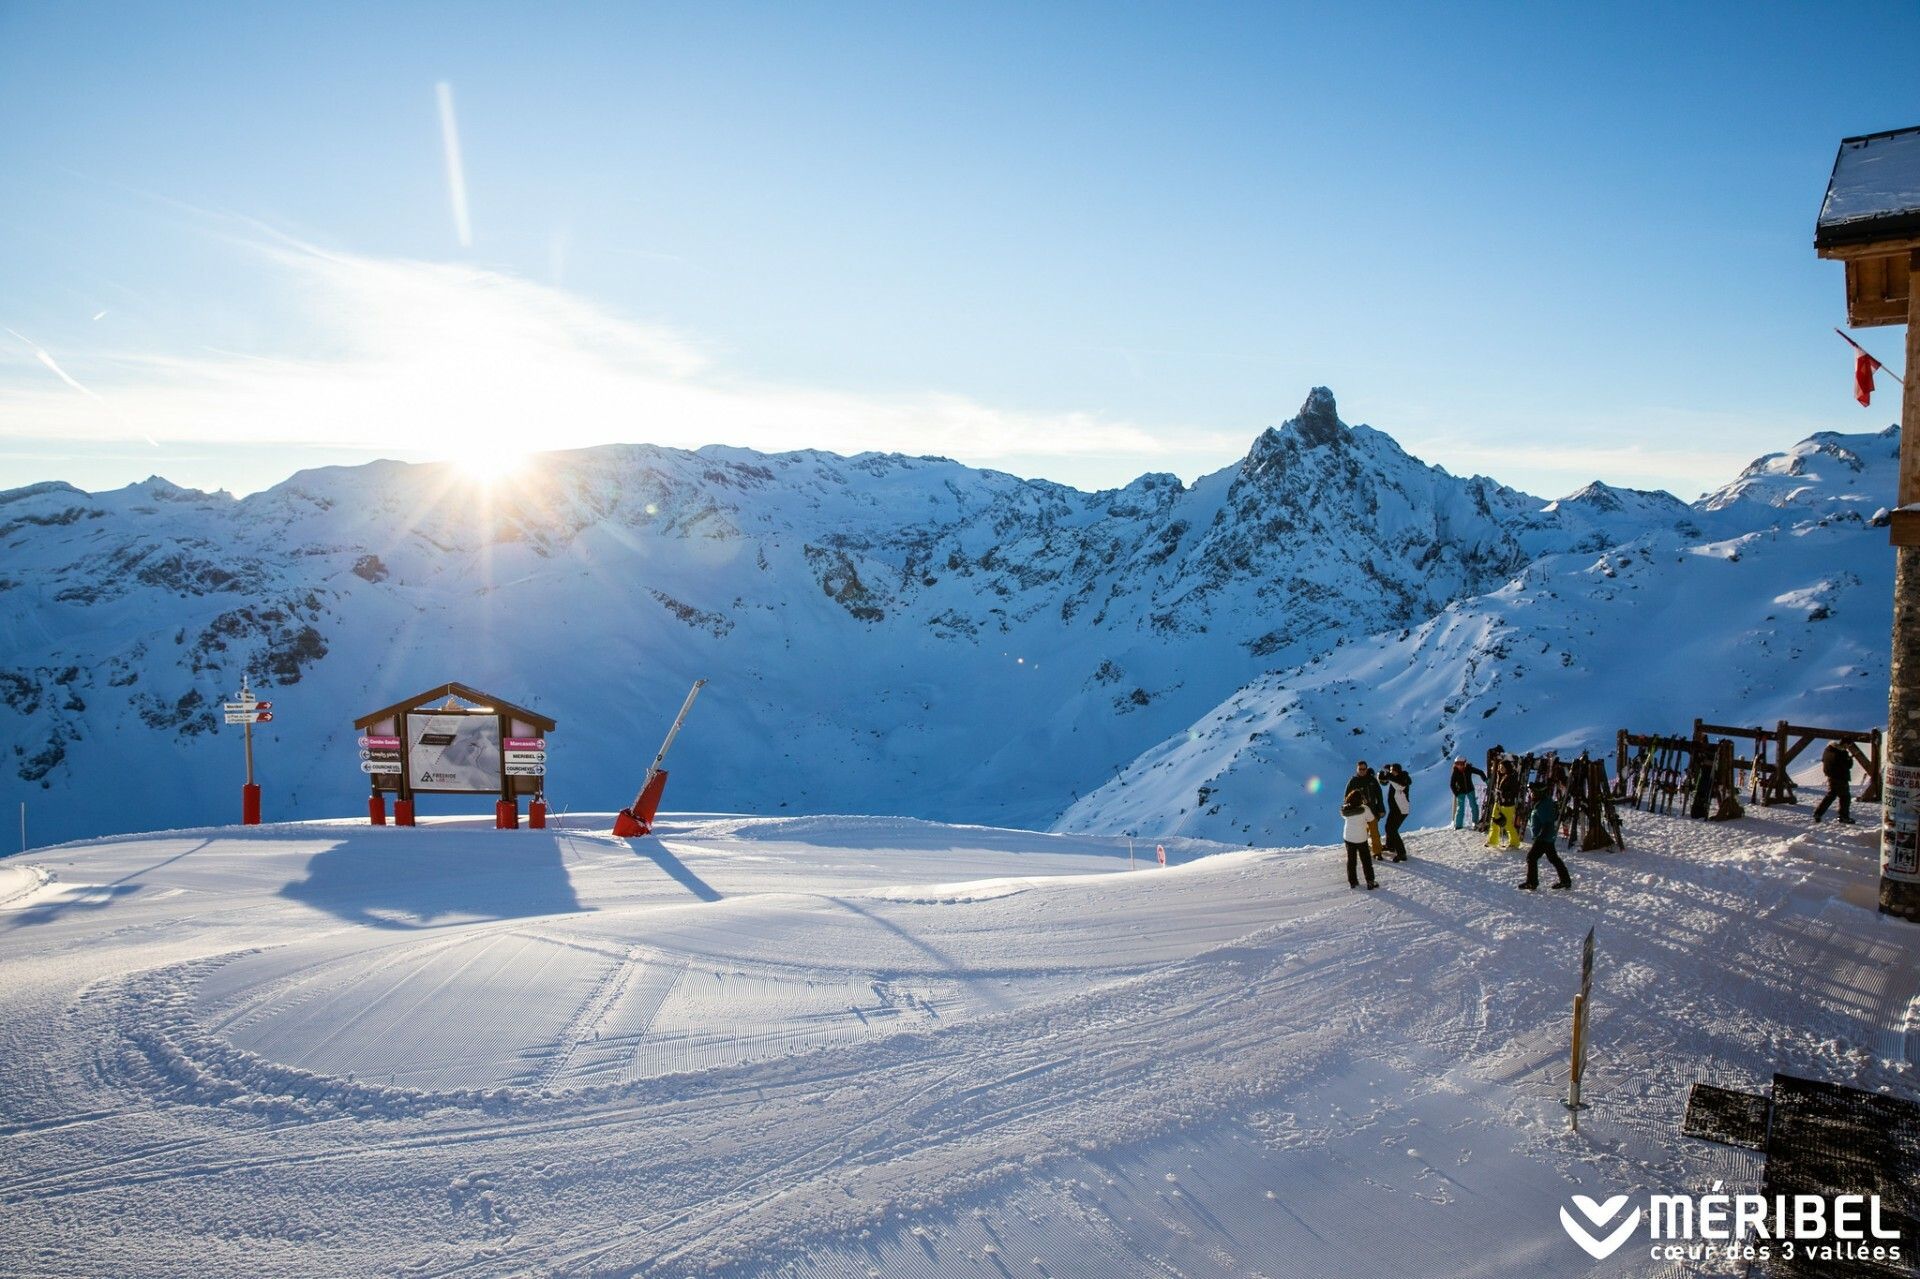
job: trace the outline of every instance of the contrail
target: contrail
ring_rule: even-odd
[[[25,345],[33,352],[41,363],[70,387],[96,400],[101,400],[99,396],[73,378],[58,364],[49,352],[15,330],[8,328],[4,330]]]
[[[462,248],[471,248],[472,240],[465,180],[451,87],[448,82],[437,82],[436,89],[443,140],[443,149],[451,204],[457,238]]]
[[[134,428],[102,397],[77,381],[60,366],[49,352],[15,330],[8,327],[3,330],[29,348],[43,365],[70,387],[95,401],[107,406],[109,412],[124,424],[135,430],[151,447],[160,448],[159,442],[148,432]]]

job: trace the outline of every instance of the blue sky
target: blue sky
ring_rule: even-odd
[[[619,440],[930,452],[1090,487],[1161,469],[1190,477],[1229,463],[1317,385],[1427,459],[1554,496],[1595,477],[1693,494],[1816,429],[1874,430],[1897,418],[1897,397],[1852,403],[1839,266],[1813,257],[1812,225],[1839,137],[1920,122],[1911,74],[1891,52],[1920,41],[1920,7],[1820,6],[594,5],[62,6],[0,3],[0,486],[56,477],[100,489],[158,473],[198,487],[262,488],[300,466],[384,456],[504,458],[538,448]],[[457,238],[435,85],[452,91],[473,242]],[[1859,335],[1898,369],[1899,329]]]

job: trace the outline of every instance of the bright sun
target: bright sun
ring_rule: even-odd
[[[491,486],[509,477],[520,469],[526,461],[526,455],[495,449],[464,454],[454,459],[454,465],[470,479],[482,485]]]

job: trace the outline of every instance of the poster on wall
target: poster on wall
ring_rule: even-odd
[[[485,793],[498,791],[501,786],[501,743],[498,718],[490,715],[454,715],[408,714],[405,718],[408,747],[409,783],[413,789]]]
[[[1890,764],[1886,766],[1883,785],[1882,873],[1885,878],[1920,882],[1920,768]]]

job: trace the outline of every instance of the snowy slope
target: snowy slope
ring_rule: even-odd
[[[1677,1136],[1689,1083],[1754,1088],[1780,1070],[1912,1094],[1920,1042],[1920,966],[1906,926],[1873,913],[1873,827],[1807,830],[1803,808],[1721,825],[1629,814],[1629,854],[1573,857],[1575,892],[1532,897],[1510,887],[1517,864],[1449,831],[1421,832],[1375,894],[1347,889],[1331,849],[1224,851],[1174,840],[1171,868],[1129,871],[1124,841],[879,818],[677,819],[640,844],[604,837],[605,814],[566,830],[497,832],[472,821],[379,831],[351,822],[177,831],[36,851],[27,889],[0,887],[0,1131],[0,1273],[25,1276],[592,1275],[1437,1275],[1661,1274],[1638,1246],[1593,1269],[1557,1223],[1566,1196],[1754,1190],[1754,1158]],[[1562,1109],[1565,1015],[1581,936],[1597,927],[1594,1045],[1580,1135]]]
[[[1375,429],[1342,424],[1330,392],[1316,388],[1294,419],[1257,437],[1243,462],[1189,486],[1161,474],[1097,494],[924,458],[618,446],[541,456],[519,480],[488,490],[446,467],[386,463],[309,471],[243,501],[153,481],[100,495],[50,483],[0,494],[0,804],[27,799],[32,840],[227,818],[234,812],[242,752],[216,705],[249,669],[277,716],[260,734],[258,761],[270,818],[345,812],[363,792],[351,718],[448,679],[459,679],[556,717],[549,796],[557,809],[623,804],[692,678],[713,679],[675,752],[672,804],[758,813],[852,811],[1044,825],[1240,691],[1370,635],[1427,634],[1449,605],[1485,598],[1522,572],[1569,572],[1610,546],[1642,538],[1733,539],[1781,524],[1800,490],[1823,490],[1826,454],[1795,452],[1763,465],[1709,508],[1596,484],[1554,504],[1423,464]],[[1200,780],[1126,809],[1123,825],[1158,829],[1190,810]],[[1865,647],[1885,628],[1862,603],[1825,623]],[[1769,688],[1808,695],[1829,679],[1812,673]],[[1783,566],[1779,591],[1817,588]],[[1221,833],[1246,838],[1258,825],[1244,816]],[[1273,837],[1298,838],[1309,826],[1266,825]],[[1865,556],[1857,574],[1869,582],[1885,557]],[[1315,723],[1307,731],[1344,738],[1349,726]],[[1855,474],[1863,503],[1881,474]],[[1501,697],[1502,716],[1540,698]],[[1725,711],[1748,718],[1765,708],[1735,701]],[[1751,543],[1752,573],[1773,550]],[[1561,678],[1542,667],[1530,689]]]
[[[1260,843],[1333,836],[1337,792],[1358,758],[1402,762],[1413,774],[1416,815],[1439,821],[1449,809],[1445,770],[1457,751],[1479,762],[1488,746],[1611,753],[1617,729],[1689,733],[1694,716],[1718,723],[1770,725],[1779,719],[1863,729],[1884,723],[1893,560],[1874,514],[1894,485],[1899,437],[1817,435],[1791,451],[1757,460],[1738,480],[1686,509],[1669,497],[1585,491],[1554,506],[1589,508],[1597,531],[1572,551],[1543,555],[1492,592],[1455,603],[1415,627],[1369,635],[1250,683],[1073,806],[1055,826],[1068,831],[1178,832],[1219,840]],[[1646,521],[1655,528],[1614,541]],[[1601,521],[1615,514],[1628,522],[1608,528]]]

